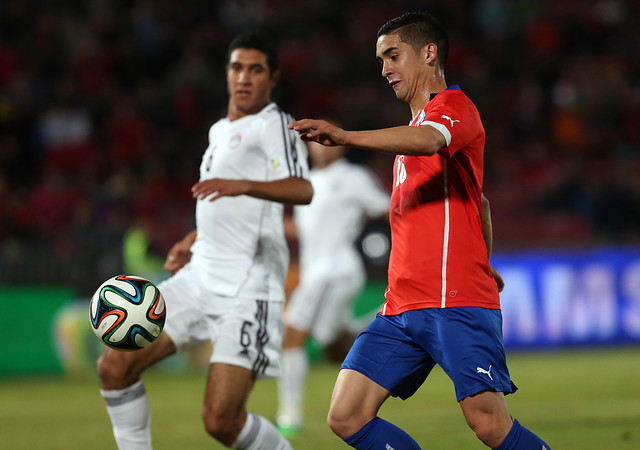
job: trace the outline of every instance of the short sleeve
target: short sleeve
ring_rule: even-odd
[[[263,125],[260,144],[263,149],[267,161],[268,179],[273,180],[291,177],[298,177],[308,179],[309,172],[308,163],[308,152],[306,146],[299,136],[297,132],[288,129],[287,124],[293,121],[293,118],[280,110],[272,112]]]
[[[443,134],[448,145],[443,149],[451,156],[461,149],[468,147],[470,143],[476,139],[481,135],[485,134],[477,110],[471,101],[463,94],[459,91],[443,91],[434,98],[427,107],[427,113],[420,125],[431,125]]]

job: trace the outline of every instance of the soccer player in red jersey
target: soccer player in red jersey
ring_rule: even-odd
[[[492,231],[488,200],[482,194],[485,132],[476,107],[458,86],[447,87],[444,72],[449,40],[441,26],[427,13],[409,12],[386,23],[378,31],[376,55],[382,66],[382,73],[400,100],[409,103],[412,115],[411,125],[370,131],[347,131],[320,120],[305,119],[291,123],[289,127],[301,133],[301,139],[330,146],[344,145],[396,155],[390,211],[392,242],[386,298],[381,312],[367,329],[358,337],[343,364],[335,385],[328,418],[331,429],[354,448],[420,449],[419,445],[406,432],[377,416],[380,406],[391,395],[406,399],[416,391],[437,363],[454,382],[457,399],[468,424],[488,447],[500,449],[548,449],[542,440],[511,417],[504,397],[517,389],[510,379],[503,344],[499,292],[503,286],[502,278],[490,265]]]

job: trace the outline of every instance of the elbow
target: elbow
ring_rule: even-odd
[[[311,182],[310,183],[307,179],[305,185],[301,190],[300,195],[301,193],[299,204],[303,205],[307,205],[311,203],[313,197],[314,191]]]
[[[481,194],[481,205],[483,212],[486,212],[490,211],[490,203],[487,197],[483,194]]]

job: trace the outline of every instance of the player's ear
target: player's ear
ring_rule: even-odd
[[[272,88],[275,87],[279,80],[281,76],[281,74],[280,70],[277,70],[273,72],[271,76],[271,86]]]
[[[421,53],[423,57],[426,65],[435,64],[437,58],[438,50],[436,43],[429,43],[423,47]]]

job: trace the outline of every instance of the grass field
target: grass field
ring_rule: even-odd
[[[607,450],[640,449],[640,346],[631,348],[547,353],[516,353],[509,356],[510,371],[521,391],[507,398],[511,412],[522,423],[542,436],[554,449]],[[74,380],[62,378],[35,378],[26,380],[0,379],[0,449],[115,449],[104,404],[99,394],[96,379]],[[416,395],[405,402],[392,398],[384,405],[380,415],[404,428],[425,448],[458,450],[484,448],[467,427],[454,397],[451,381],[437,368]],[[204,382],[204,373],[173,375],[151,371],[145,379],[153,413],[152,425],[155,449],[200,449],[223,448],[207,437],[201,424],[200,411]],[[291,442],[296,449],[321,449],[346,448],[340,439],[332,435],[324,421],[337,368],[333,365],[317,364],[311,369],[307,399],[307,421],[304,431]],[[257,384],[250,402],[251,409],[269,418],[275,414],[276,381],[265,381]]]

